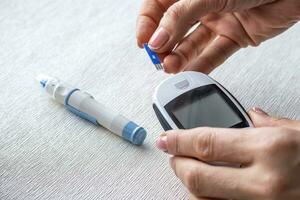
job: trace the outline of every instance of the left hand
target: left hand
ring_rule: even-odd
[[[161,149],[174,156],[170,158],[170,164],[175,173],[191,193],[191,197],[198,199],[234,199],[238,200],[257,199],[287,200],[300,199],[300,122],[286,119],[273,118],[257,108],[249,113],[256,128],[234,129],[208,128],[200,128],[188,130],[179,130],[169,131],[163,134],[157,142],[157,146]],[[227,166],[216,166],[209,163],[214,162],[224,162],[234,164],[242,164],[242,168],[238,168]]]

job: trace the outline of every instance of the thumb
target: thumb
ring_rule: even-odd
[[[184,36],[192,26],[194,24],[200,20],[204,16],[210,13],[215,12],[225,12],[243,10],[252,8],[272,2],[276,0],[253,0],[249,1],[241,0],[180,0],[170,6],[160,21],[158,28],[152,36],[149,42],[150,47],[160,53],[171,51],[175,46]]]
[[[257,107],[255,107],[251,110],[249,111],[249,115],[255,127],[283,127],[290,128],[298,130],[300,130],[300,122],[298,121],[292,120],[285,118],[273,117],[271,116],[261,109]]]

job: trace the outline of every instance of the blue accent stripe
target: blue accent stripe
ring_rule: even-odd
[[[151,60],[154,65],[159,64],[161,64],[161,62],[156,52],[152,51],[149,47],[148,44],[144,44],[144,47],[149,56]]]
[[[73,90],[69,92],[69,93],[65,99],[65,102],[64,103],[67,109],[71,112],[82,118],[91,122],[96,125],[98,125],[97,119],[92,116],[91,116],[86,113],[82,112],[74,107],[70,105],[69,105],[68,101],[69,103],[70,96],[75,92],[80,90],[78,89],[73,89]]]
[[[131,121],[126,124],[126,125],[123,129],[122,133],[122,137],[127,140],[136,145],[141,145],[145,139],[147,134],[144,128],[139,126],[133,122]]]

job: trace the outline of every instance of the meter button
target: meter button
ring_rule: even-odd
[[[189,86],[189,82],[187,80],[183,80],[181,81],[176,83],[175,86],[176,88],[180,89],[184,89],[188,87]]]

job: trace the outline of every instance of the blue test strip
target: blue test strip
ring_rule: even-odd
[[[155,66],[157,70],[162,70],[164,69],[158,56],[157,53],[156,53],[149,48],[151,47],[147,46],[149,45],[145,43],[144,46],[144,47],[152,62]]]

